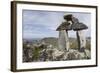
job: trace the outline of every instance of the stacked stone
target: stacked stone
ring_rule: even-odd
[[[58,41],[59,47],[60,50],[64,50],[68,51],[69,49],[69,44],[68,31],[71,30],[77,31],[76,32],[78,45],[78,49],[80,52],[84,52],[84,50],[86,46],[86,41],[83,31],[84,30],[88,28],[86,25],[80,22],[79,21],[78,19],[71,14],[69,15],[65,15],[64,18],[66,21],[65,22],[61,22],[63,23],[55,30],[59,31],[59,37]]]

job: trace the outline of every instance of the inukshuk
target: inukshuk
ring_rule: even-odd
[[[69,43],[68,32],[69,30],[73,30],[76,31],[78,45],[78,49],[80,52],[84,52],[84,50],[86,46],[86,41],[85,37],[83,33],[83,30],[88,28],[86,25],[80,22],[79,21],[77,18],[70,14],[71,15],[65,15],[64,18],[66,21],[65,22],[61,22],[63,23],[55,30],[59,31],[59,35],[58,44],[60,50],[64,50],[68,51],[69,49]]]

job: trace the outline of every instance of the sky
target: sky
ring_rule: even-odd
[[[79,19],[79,22],[81,22],[87,25],[88,27],[87,31],[86,29],[85,32],[86,37],[90,37],[91,33],[91,14],[89,13],[85,13],[69,12],[62,12],[58,11],[60,12],[56,11],[58,12],[54,11],[41,11],[37,10],[39,11],[33,10],[23,10],[22,17],[23,22],[22,20],[22,26],[23,38],[37,38],[52,37],[57,37],[59,36],[59,32],[57,31],[56,30],[59,25],[63,22],[65,21],[63,17],[64,15],[71,14],[75,17]],[[69,37],[76,37],[76,32],[72,30],[70,31],[69,32]]]

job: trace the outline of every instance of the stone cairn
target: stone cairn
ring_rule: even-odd
[[[84,52],[86,45],[86,41],[85,37],[83,33],[83,29],[84,30],[89,28],[84,24],[81,22],[79,22],[79,20],[71,14],[67,15],[64,16],[65,22],[62,22],[62,24],[60,24],[60,26],[55,30],[59,31],[59,37],[58,41],[59,49],[62,50],[69,51],[69,43],[68,32],[69,30],[73,30],[76,31],[77,40],[78,46],[78,51],[80,52]]]
[[[32,47],[31,44],[27,43],[28,45],[27,44],[25,49],[24,47],[23,62],[34,62],[32,61],[36,62],[39,61],[37,62],[44,61],[61,61],[72,60],[76,60],[89,59],[91,58],[91,54],[90,54],[91,52],[90,51],[85,49],[86,47],[86,41],[85,37],[83,33],[83,30],[87,29],[88,27],[84,24],[80,22],[79,21],[77,18],[70,14],[71,15],[66,15],[64,16],[65,22],[62,22],[58,28],[55,30],[59,31],[58,46],[60,48],[55,48],[51,45],[45,45],[47,44],[43,41],[40,45],[38,44],[34,45],[34,48],[32,44]],[[68,48],[70,48],[69,44],[70,46],[68,32],[69,31],[71,30],[74,30],[76,33],[77,38],[77,42],[75,43],[78,43],[78,50],[70,49]],[[38,49],[42,48],[41,49],[41,50]]]

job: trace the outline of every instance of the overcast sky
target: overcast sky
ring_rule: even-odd
[[[22,27],[23,34],[23,38],[37,38],[52,37],[58,37],[59,33],[60,32],[56,31],[57,27],[64,21],[63,16],[66,14],[70,14],[74,15],[77,19],[78,18],[80,22],[82,22],[88,26],[88,28],[85,32],[85,34],[87,37],[91,35],[91,14],[87,13],[81,13],[67,12],[57,12],[45,11],[41,11],[27,10],[23,10],[23,29]],[[69,37],[76,37],[76,33],[72,30],[73,31],[69,31]]]

